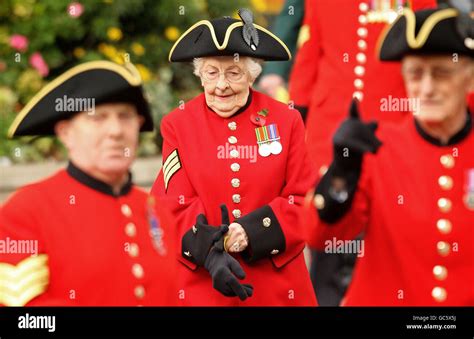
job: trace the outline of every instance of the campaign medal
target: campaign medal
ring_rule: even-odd
[[[164,233],[162,227],[160,227],[160,223],[155,211],[155,200],[151,195],[148,199],[148,220],[150,228],[149,233],[154,247],[157,252],[162,256],[166,255],[167,251],[163,239]]]
[[[278,129],[276,124],[269,124],[271,125],[259,127],[255,129],[257,139],[257,143],[259,147],[259,154],[264,157],[266,157],[272,154],[276,155],[280,154],[282,150],[282,146],[280,142],[280,137]]]
[[[405,7],[410,7],[409,0],[369,0],[368,3],[361,3],[359,7],[362,12],[367,14],[364,19],[363,16],[359,17],[359,22],[362,24],[367,23],[386,23],[390,24],[394,22],[398,15]]]
[[[255,128],[259,154],[263,157],[266,157],[272,154],[276,155],[281,153],[282,149],[279,132],[276,124],[273,124],[266,126],[266,118],[268,115],[268,109],[261,109],[257,114],[252,114],[250,118],[251,122],[259,127]]]
[[[474,210],[474,168],[472,168],[466,171],[466,181],[464,199],[463,199],[466,206],[469,210]]]

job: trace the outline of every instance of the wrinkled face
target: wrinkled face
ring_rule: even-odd
[[[246,104],[250,88],[253,82],[242,57],[236,62],[234,58],[230,57],[208,57],[204,58],[200,73],[201,81],[204,91],[207,105],[218,115],[224,118],[230,117],[240,108]]]
[[[474,87],[473,61],[467,57],[460,57],[456,59],[448,55],[432,56],[416,56],[412,55],[404,57],[402,61],[402,71],[408,96],[419,99],[420,110],[416,114],[417,119],[430,123],[439,123],[450,119],[458,114],[465,114],[466,106],[466,96]]]
[[[79,113],[69,120],[56,123],[56,133],[67,149],[72,162],[88,174],[100,179],[109,176],[126,174],[135,157],[138,144],[139,129],[144,120],[142,116],[139,116],[134,105],[123,103],[109,103],[96,106],[95,111]]]

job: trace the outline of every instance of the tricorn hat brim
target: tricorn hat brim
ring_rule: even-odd
[[[415,12],[408,8],[404,8],[403,12],[394,22],[383,31],[380,37],[377,48],[379,59],[383,61],[400,61],[405,55],[412,54],[454,54],[467,55],[474,58],[474,50],[472,44],[468,43],[471,38],[461,36],[456,27],[456,21],[459,14],[458,10],[451,8],[434,9],[422,10]]]
[[[243,31],[244,23],[240,20],[229,18],[222,18],[211,20],[201,20],[192,26],[180,36],[172,48],[169,54],[169,61],[174,62],[178,62],[191,61],[195,58],[213,56],[232,56],[236,54],[243,56],[247,56],[261,59],[267,61],[283,61],[291,59],[291,54],[285,43],[270,31],[256,24],[252,24],[257,31],[259,40],[257,48],[253,49],[250,45],[246,43],[243,37]]]
[[[8,137],[32,135],[55,135],[54,126],[59,121],[68,119],[81,111],[76,108],[70,109],[57,109],[58,100],[67,99],[75,99],[79,100],[94,99],[94,104],[117,102],[127,102],[136,106],[138,114],[144,117],[145,120],[139,131],[153,131],[154,127],[149,105],[144,97],[141,78],[135,67],[130,64],[123,66],[107,61],[92,61],[73,67],[49,83],[36,94],[18,114],[8,130]]]

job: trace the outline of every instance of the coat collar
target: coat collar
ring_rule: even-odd
[[[463,140],[469,135],[472,130],[472,118],[470,113],[468,110],[467,114],[467,118],[464,127],[451,137],[445,145],[438,139],[430,135],[425,131],[423,130],[421,126],[416,119],[414,119],[417,132],[421,137],[431,144],[441,147],[454,145],[459,143]]]
[[[132,187],[132,176],[130,172],[126,183],[122,187],[118,194],[114,193],[111,186],[91,176],[80,169],[76,166],[70,161],[69,162],[66,171],[73,178],[84,185],[97,191],[114,197],[118,197],[126,195],[129,193]]]

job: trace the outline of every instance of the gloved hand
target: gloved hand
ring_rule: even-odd
[[[221,205],[221,225],[218,227],[209,225],[208,221],[204,214],[198,215],[195,225],[187,232],[185,234],[182,239],[182,245],[183,257],[199,266],[203,266],[210,250],[213,245],[219,247],[223,248],[224,235],[228,232],[229,220],[228,210],[225,205]]]
[[[377,123],[373,122],[365,123],[360,120],[358,109],[358,101],[353,99],[350,109],[350,117],[343,122],[336,132],[333,139],[333,146],[334,156],[333,161],[326,173],[317,184],[315,191],[315,203],[320,219],[330,224],[336,222],[349,211],[356,191],[362,168],[363,156],[366,152],[376,153],[382,143],[376,136]]]
[[[376,122],[363,123],[360,119],[358,108],[358,101],[354,98],[351,103],[350,112],[350,117],[344,121],[335,133],[333,138],[334,158],[334,165],[341,171],[359,170],[361,166],[363,154],[367,152],[376,153],[382,142],[376,137],[375,132],[378,126]]]
[[[243,279],[245,278],[245,273],[238,261],[229,254],[218,247],[212,247],[207,257],[204,265],[211,275],[213,283],[213,287],[225,296],[230,297],[238,296],[242,301],[253,295],[253,287],[248,284],[241,284],[236,278]]]

